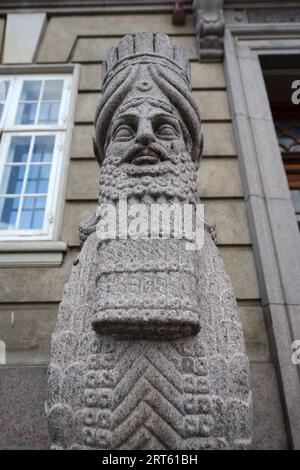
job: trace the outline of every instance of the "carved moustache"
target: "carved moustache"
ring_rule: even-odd
[[[154,164],[163,161],[169,160],[169,157],[167,153],[164,148],[158,144],[154,143],[146,147],[140,144],[136,144],[129,148],[125,155],[122,163],[128,163],[137,165]]]

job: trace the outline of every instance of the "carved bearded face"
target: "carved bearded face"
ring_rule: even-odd
[[[196,168],[190,153],[189,135],[182,121],[174,109],[166,103],[150,98],[141,98],[122,105],[113,117],[107,136],[104,161],[102,166],[100,182],[101,200],[118,200],[120,196],[125,197],[135,197],[141,200],[148,196],[155,199],[162,198],[176,198],[180,201],[189,201],[195,193]]]

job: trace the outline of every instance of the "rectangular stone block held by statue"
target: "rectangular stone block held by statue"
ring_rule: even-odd
[[[200,249],[187,249],[193,241],[180,221],[180,215],[188,207],[195,216],[201,203],[196,188],[196,174],[200,164],[203,146],[200,114],[191,92],[190,66],[183,48],[174,43],[164,34],[141,33],[125,36],[111,49],[103,66],[103,93],[95,115],[94,152],[101,169],[97,210],[79,228],[82,250],[74,265],[60,305],[57,325],[52,340],[51,363],[49,369],[47,412],[52,449],[241,449],[250,447],[252,430],[252,396],[249,380],[249,366],[232,286],[215,243],[215,229],[212,221],[202,216],[203,238]],[[154,206],[170,212],[168,223],[172,225],[168,238],[164,236],[165,216],[154,237],[147,216],[136,221],[138,211],[152,217]],[[102,236],[108,220],[112,221],[116,236],[109,230]],[[120,210],[125,200],[126,211]]]

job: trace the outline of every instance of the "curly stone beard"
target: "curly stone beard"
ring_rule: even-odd
[[[124,156],[106,155],[102,168],[100,178],[100,190],[99,203],[108,202],[116,202],[121,198],[133,199],[143,203],[158,202],[169,202],[167,201],[186,203],[197,203],[199,200],[196,187],[196,166],[191,157],[190,153],[186,151],[179,154],[172,153],[168,155],[163,147],[156,143],[145,147],[136,144],[132,146]]]

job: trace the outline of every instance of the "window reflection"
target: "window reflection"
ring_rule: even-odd
[[[58,123],[63,86],[64,80],[25,80],[22,89],[17,111],[16,124],[25,125],[32,125],[37,124],[41,125]]]

